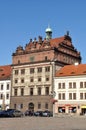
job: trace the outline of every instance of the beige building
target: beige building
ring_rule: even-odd
[[[56,95],[55,99],[58,101],[55,104],[55,113],[67,113],[74,114],[72,113],[77,114],[85,114],[86,112],[86,64],[77,64],[73,65],[67,65],[63,67],[56,73],[55,82],[55,89]]]
[[[76,62],[81,63],[81,57],[79,52],[73,46],[71,38],[68,33],[65,36],[57,38],[52,39],[52,32],[51,28],[48,27],[46,30],[46,39],[45,37],[44,41],[40,35],[37,42],[36,37],[33,42],[31,38],[30,41],[24,48],[21,46],[17,47],[16,51],[13,53],[12,58],[12,83],[11,102],[11,108],[15,108],[20,109],[23,111],[27,110],[28,109],[33,111],[42,110],[51,110],[52,112],[52,100],[53,96],[52,93],[54,90],[54,75],[56,71],[57,70],[58,70],[63,66],[68,64],[72,64]]]

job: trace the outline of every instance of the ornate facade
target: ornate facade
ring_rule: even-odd
[[[13,53],[12,58],[12,83],[11,102],[11,108],[18,108],[22,110],[23,111],[27,110],[27,109],[35,111],[40,110],[52,110],[52,97],[51,92],[54,91],[54,76],[55,72],[65,65],[72,64],[73,64],[76,62],[81,63],[81,58],[80,54],[75,48],[72,43],[72,40],[68,33],[62,37],[52,39],[52,32],[51,28],[48,27],[46,30],[46,39],[45,37],[44,41],[40,35],[37,41],[35,37],[34,41],[33,42],[31,38],[30,41],[24,48],[21,46],[17,47],[16,51]]]

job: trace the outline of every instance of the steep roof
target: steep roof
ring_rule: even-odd
[[[39,42],[39,40],[34,42],[34,41],[33,42],[31,41],[31,42],[29,42],[28,44],[26,44],[25,51],[28,51],[31,50],[32,47],[35,47],[35,49],[42,49],[45,48],[45,45],[47,45],[47,43],[49,48],[51,47],[52,48],[52,47],[58,48],[61,43],[65,43],[66,45],[73,47],[73,45],[72,45],[71,37],[66,35],[58,38],[53,38],[53,39],[51,39],[48,41],[46,39],[42,41],[42,39],[40,40],[40,42]],[[20,50],[20,47],[19,48],[17,48],[17,50]],[[39,48],[36,46],[39,45]],[[40,38],[39,38],[40,39]],[[39,44],[40,43],[40,44]],[[22,51],[23,51],[23,50]]]
[[[3,80],[10,79],[11,73],[11,65],[6,65],[4,66],[0,66],[0,80]]]
[[[65,35],[65,36],[60,37],[58,38],[54,38],[50,40],[50,42],[51,46],[58,47],[60,43],[65,42],[66,42],[67,45],[71,46],[72,45],[71,40],[71,38],[70,37]]]
[[[57,77],[70,76],[82,75],[86,75],[86,64],[80,64],[76,65],[67,65],[63,67],[57,72],[56,73],[55,77],[56,76]]]

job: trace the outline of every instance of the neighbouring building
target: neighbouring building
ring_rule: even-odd
[[[55,72],[65,65],[72,64],[73,64],[76,62],[81,63],[81,59],[80,52],[77,51],[72,43],[72,40],[67,31],[67,34],[61,37],[57,38],[52,38],[52,32],[51,28],[48,27],[45,32],[46,32],[46,38],[44,39],[43,40],[41,36],[38,37],[38,39],[37,41],[35,37],[33,41],[31,38],[29,43],[25,45],[25,48],[21,47],[23,46],[18,46],[15,51],[12,55],[12,81],[11,102],[11,108],[16,108],[21,110],[24,111],[28,109],[33,111],[42,110],[51,110],[52,112],[52,101],[53,96],[52,94],[54,90],[54,76]]]
[[[55,99],[58,101],[55,104],[55,113],[68,113],[85,114],[86,112],[86,64],[77,64],[77,63],[74,65],[67,65],[63,67],[57,72],[56,71],[55,82],[55,90],[56,94]]]
[[[0,66],[0,109],[8,109],[10,106],[10,99],[11,85],[11,65],[7,65],[3,66]]]

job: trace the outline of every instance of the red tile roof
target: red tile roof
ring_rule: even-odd
[[[50,40],[51,45],[57,43],[58,44],[62,42],[63,40],[64,42],[64,35],[63,37],[55,38]]]
[[[11,73],[11,65],[6,65],[4,66],[0,66],[0,80],[3,80],[10,79]]]
[[[50,42],[51,46],[58,47],[60,43],[64,42],[65,41],[66,41],[66,44],[70,45],[68,46],[72,45],[70,41],[64,38],[66,37],[64,35],[63,37],[55,38],[50,40]]]
[[[81,64],[77,65],[67,65],[63,67],[57,72],[56,73],[55,77],[56,76],[57,77],[70,76],[82,75],[86,75],[86,64]]]
[[[62,37],[50,39],[49,44],[50,42],[50,47],[54,47],[58,48],[60,43],[65,42],[67,45],[72,46],[71,40],[68,39],[69,37],[70,39],[69,35],[68,38],[67,37],[67,36],[62,36]],[[28,43],[25,49],[25,51],[27,51],[31,49],[31,47],[35,46],[34,45],[33,42],[29,42],[31,43]],[[39,41],[36,42],[36,46],[39,45],[41,46],[38,48],[43,49],[44,47],[44,43],[45,45],[47,41],[45,40],[41,42],[43,43],[39,44]]]

